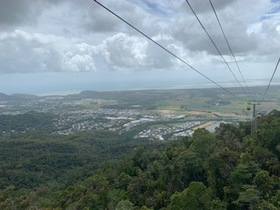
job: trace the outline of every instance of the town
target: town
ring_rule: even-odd
[[[87,131],[109,131],[116,132],[120,134],[129,133],[131,137],[139,140],[144,139],[155,141],[171,140],[185,136],[191,136],[194,131],[198,128],[205,128],[212,132],[221,122],[230,123],[234,123],[240,120],[248,120],[249,116],[244,113],[244,109],[239,112],[233,110],[231,114],[218,113],[214,108],[223,108],[229,104],[222,106],[216,103],[212,106],[211,110],[196,110],[189,105],[189,110],[182,104],[184,101],[178,97],[178,92],[175,99],[168,99],[169,102],[160,102],[165,105],[153,106],[163,99],[156,99],[159,101],[153,101],[154,93],[145,92],[151,99],[151,105],[150,101],[145,103],[141,102],[141,98],[132,101],[129,97],[123,99],[111,98],[105,95],[109,93],[100,94],[98,96],[76,94],[78,95],[58,96],[11,96],[0,101],[0,117],[6,116],[14,117],[28,115],[30,118],[30,113],[39,115],[45,114],[41,120],[44,124],[39,129],[32,125],[18,129],[14,128],[5,127],[5,129],[0,127],[0,131],[4,134],[17,133],[25,133],[42,129],[46,129],[54,135],[70,135],[78,132]],[[52,118],[47,121],[43,118]],[[173,91],[169,93],[174,93],[177,91]]]

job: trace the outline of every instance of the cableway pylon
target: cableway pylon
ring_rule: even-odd
[[[248,107],[252,106],[253,110],[252,108],[252,112],[251,127],[251,135],[253,135],[256,131],[258,126],[257,123],[256,107],[256,106],[261,104],[259,103],[261,102],[252,101],[248,102]],[[250,111],[250,108],[249,109]]]

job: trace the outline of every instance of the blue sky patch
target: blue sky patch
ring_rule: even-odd
[[[261,22],[263,20],[272,18],[275,14],[280,13],[280,4],[278,5],[274,7],[269,11],[268,12],[268,13],[264,15],[260,18]],[[278,2],[280,3],[280,0],[272,0],[272,2]]]
[[[144,9],[150,13],[164,16],[168,15],[168,10],[165,8],[161,7],[161,4],[157,3],[159,2],[155,2],[148,0],[143,0],[141,1],[137,0],[133,0],[133,2],[139,5]]]

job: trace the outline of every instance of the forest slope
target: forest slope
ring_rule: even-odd
[[[181,140],[163,144],[159,147],[141,146],[131,151],[127,151],[126,156],[119,159],[109,160],[91,170],[88,177],[76,182],[72,180],[66,185],[53,186],[55,182],[42,183],[38,186],[25,187],[12,185],[8,186],[0,192],[0,209],[7,209],[129,209],[171,209],[214,210],[225,209],[233,210],[242,209],[261,209],[276,210],[280,208],[280,125],[280,112],[275,110],[267,115],[258,119],[259,129],[254,135],[250,135],[250,123],[240,123],[238,127],[231,124],[221,124],[214,134],[204,129],[197,129],[192,137],[186,137]],[[73,169],[78,166],[72,165]]]

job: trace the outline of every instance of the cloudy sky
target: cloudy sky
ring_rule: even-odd
[[[0,0],[0,92],[9,94],[16,93],[47,94],[77,92],[83,90],[113,90],[136,89],[171,88],[202,87],[212,85],[209,81],[141,35],[111,14],[92,0]],[[104,5],[129,22],[203,74],[224,86],[232,85],[238,86],[237,82],[192,13],[185,0],[98,0]],[[267,84],[272,74],[277,61],[280,56],[280,0],[212,0],[226,35],[237,60],[244,78],[248,85],[257,84]],[[235,75],[243,86],[241,77],[224,39],[215,16],[208,0],[188,0],[220,50]],[[274,83],[280,80],[280,69],[275,76]]]

